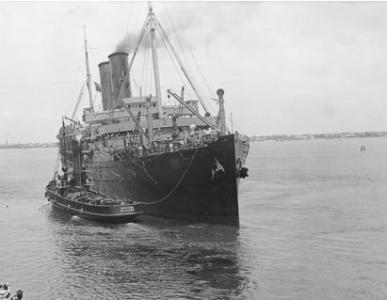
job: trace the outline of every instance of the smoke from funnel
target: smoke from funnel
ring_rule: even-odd
[[[129,53],[133,52],[137,44],[139,37],[139,35],[127,32],[125,35],[117,45],[114,52],[124,52]],[[156,33],[156,44],[155,44],[157,48],[161,48],[165,46],[165,45],[162,41],[160,35],[160,33]],[[139,48],[139,50],[143,50],[146,48],[145,43],[147,36],[145,35]],[[150,47],[149,43],[147,47]]]
[[[124,52],[128,53],[135,48],[137,42],[138,36],[135,35],[135,34],[127,32],[125,35],[117,45],[115,51],[116,52]]]

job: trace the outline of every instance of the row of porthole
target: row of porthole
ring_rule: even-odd
[[[139,108],[146,107],[146,106],[140,103],[133,103],[135,104],[130,104],[129,103],[128,108],[132,109],[130,108]],[[151,106],[156,107],[156,103],[154,101]]]
[[[92,169],[96,170],[110,168],[115,167],[115,165],[110,165],[112,166],[107,165],[109,166],[102,166],[92,167]]]
[[[94,181],[102,182],[117,183],[119,182],[119,180],[115,180],[101,179],[94,179]]]

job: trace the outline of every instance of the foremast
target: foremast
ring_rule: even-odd
[[[92,112],[94,111],[93,98],[92,94],[92,90],[91,86],[92,86],[90,70],[89,63],[88,51],[86,33],[86,28],[84,25],[84,43],[85,57],[86,71],[87,77],[86,81],[88,90],[88,94],[89,98],[90,108]]]
[[[161,91],[160,82],[158,59],[156,44],[156,24],[155,15],[153,11],[153,9],[151,5],[149,5],[148,20],[149,20],[151,39],[152,57],[154,73],[154,77],[156,93],[156,97],[158,109],[158,112],[159,118],[163,118],[162,109]]]

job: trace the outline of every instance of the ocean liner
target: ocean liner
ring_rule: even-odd
[[[240,180],[248,176],[245,164],[249,149],[249,139],[237,132],[231,132],[227,127],[222,88],[217,90],[218,113],[213,116],[209,113],[204,97],[200,93],[195,81],[189,76],[188,71],[150,6],[145,22],[135,46],[128,52],[118,51],[108,56],[108,61],[99,63],[100,84],[93,82],[90,76],[87,43],[85,35],[86,85],[89,93],[90,107],[83,110],[82,121],[74,121],[74,116],[65,118],[67,124],[62,126],[58,135],[60,147],[59,153],[62,169],[70,186],[86,186],[90,191],[113,197],[123,197],[140,206],[143,213],[156,216],[202,222],[225,224],[239,226],[238,189]],[[168,88],[168,98],[173,99],[175,104],[164,104],[161,91],[157,39],[162,39],[172,56],[178,64],[187,83],[195,94],[195,98],[185,99],[184,86],[179,94]],[[155,95],[134,95],[132,88],[132,67],[137,54],[147,46],[152,62],[154,90]],[[94,107],[92,92],[94,88],[101,94],[103,110],[98,112]],[[77,111],[81,94],[75,106]]]

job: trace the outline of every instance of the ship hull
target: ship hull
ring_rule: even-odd
[[[249,145],[247,140],[240,139],[238,135],[227,135],[219,138],[216,142],[205,146],[165,153],[148,155],[135,158],[131,157],[106,161],[100,161],[94,158],[89,167],[94,184],[93,188],[103,194],[126,197],[134,201],[142,203],[143,213],[151,215],[199,222],[216,223],[239,226],[238,191],[239,181],[238,168],[244,164],[248,151]]]
[[[77,215],[85,219],[93,220],[97,222],[112,223],[124,223],[131,222],[135,221],[141,212],[136,209],[132,206],[106,206],[100,205],[98,206],[85,204],[74,201],[63,196],[54,191],[47,189],[46,194],[48,199],[51,203],[52,207],[66,212],[72,215]]]

